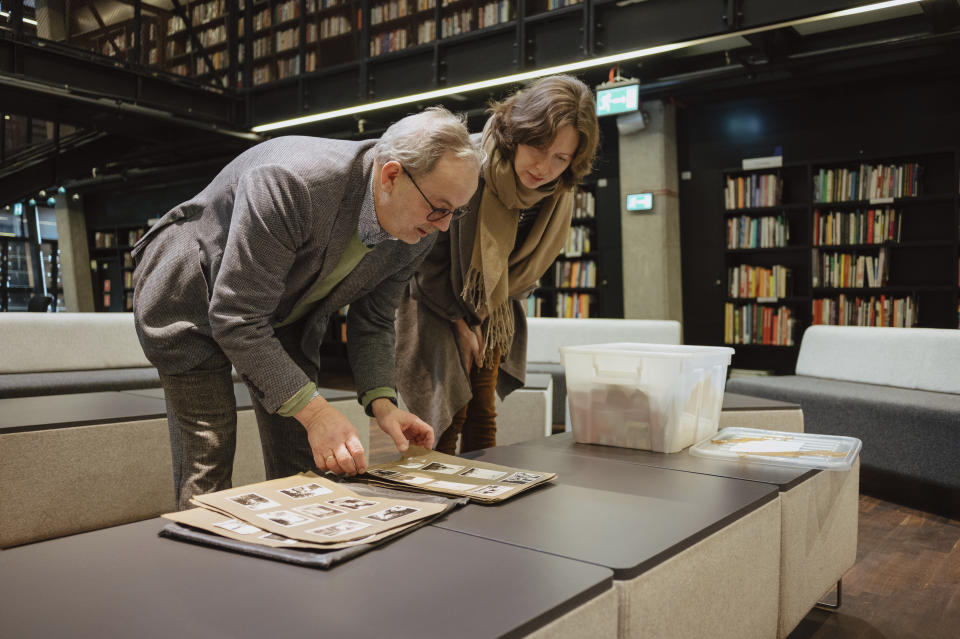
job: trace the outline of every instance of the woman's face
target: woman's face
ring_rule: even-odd
[[[514,158],[514,166],[517,177],[523,185],[529,188],[537,188],[558,178],[569,166],[576,152],[579,140],[578,134],[571,124],[565,124],[558,129],[556,136],[548,146],[540,148],[525,144],[518,144]]]

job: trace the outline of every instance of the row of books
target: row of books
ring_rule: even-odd
[[[789,239],[789,222],[786,216],[782,214],[777,216],[752,217],[744,216],[733,217],[727,220],[727,249],[787,247]]]
[[[870,209],[866,211],[842,212],[829,212],[821,213],[818,209],[813,212],[813,245],[860,244],[878,244],[888,241],[901,241],[902,231],[902,212],[888,207],[881,209]]]
[[[277,4],[274,8],[274,19],[276,23],[281,23],[285,21],[292,20],[299,18],[299,0],[286,0],[288,1]]]
[[[786,306],[776,307],[751,303],[739,305],[727,302],[725,306],[724,340],[726,344],[758,344],[788,346],[794,346],[795,319],[790,308]]]
[[[597,266],[595,262],[591,260],[584,260],[582,261],[576,261],[558,262],[554,274],[555,286],[563,288],[575,288],[596,287],[596,278]]]
[[[371,36],[369,46],[369,53],[370,57],[404,49],[408,46],[407,29],[397,29]]]
[[[886,248],[880,248],[877,256],[827,252],[820,253],[816,248],[812,251],[812,286],[831,288],[872,288],[886,286],[889,276],[889,261]]]
[[[860,164],[858,168],[820,169],[813,179],[813,199],[817,202],[835,202],[918,196],[920,191],[921,165],[914,163],[875,165]]]
[[[280,30],[275,33],[276,51],[280,52],[291,49],[297,48],[299,45],[299,27],[291,27],[291,28]]]
[[[790,268],[780,265],[775,265],[771,268],[747,265],[741,265],[728,268],[728,298],[782,298],[789,295],[789,289],[792,284],[792,273]]]
[[[580,4],[583,0],[547,0],[547,4],[546,6],[547,10],[553,10],[559,8]]]
[[[314,23],[307,24],[307,42],[311,43],[315,42],[319,39],[324,39],[341,35],[352,31],[352,26],[348,18],[342,15],[334,15],[321,20],[319,27]],[[310,71],[315,70],[315,65],[313,69],[309,68],[306,70]]]
[[[490,2],[478,8],[478,24],[480,28],[496,25],[510,20],[510,10],[511,6],[509,0],[501,0],[498,2]]]
[[[842,294],[835,299],[827,298],[812,300],[812,323],[847,326],[915,327],[918,320],[918,304],[914,297],[889,298],[883,295],[878,297],[872,296],[868,298],[858,297],[849,297]]]
[[[132,246],[146,233],[146,229],[141,228],[115,232],[109,231],[95,231],[93,236],[94,244],[93,248],[98,249],[109,248],[113,248],[117,246],[118,237],[126,240],[125,246]]]
[[[575,196],[573,215],[573,219],[591,219],[595,218],[595,197],[593,193],[582,189],[578,189]]]
[[[285,59],[279,60],[278,59],[277,64],[278,79],[296,76],[300,74],[300,61],[299,57],[293,57]]]
[[[443,38],[466,33],[472,30],[472,26],[473,14],[471,9],[466,9],[445,17],[441,20],[441,36]]]
[[[199,57],[194,61],[195,75],[201,75],[225,68],[229,65],[229,59],[228,52],[224,51],[209,53],[207,57]],[[207,61],[208,56],[213,65],[212,69]]]
[[[594,296],[590,294],[574,293],[562,293],[557,295],[556,308],[556,316],[560,318],[586,318],[590,317],[590,306]]]
[[[409,13],[409,6],[407,0],[393,0],[370,8],[370,24],[375,25],[387,21],[407,16]]]
[[[431,42],[435,39],[436,33],[436,21],[433,19],[428,19],[419,23],[417,27],[417,43],[420,44]]]
[[[751,174],[744,176],[727,176],[724,193],[725,199],[725,208],[729,210],[744,208],[771,207],[781,204],[782,179],[777,174]]]
[[[567,240],[562,250],[562,254],[568,257],[576,257],[591,251],[591,245],[592,229],[580,226],[574,226],[569,229],[568,233]]]

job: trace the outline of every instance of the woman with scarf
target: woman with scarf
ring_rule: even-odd
[[[521,301],[528,297],[563,248],[570,228],[576,184],[590,172],[598,144],[599,132],[592,91],[577,79],[562,75],[543,78],[500,102],[493,103],[480,141],[486,156],[478,190],[465,209],[451,211],[430,207],[454,216],[449,232],[441,235],[406,290],[397,312],[397,364],[398,388],[409,409],[434,427],[438,451],[455,454],[460,436],[460,453],[496,445],[495,392],[504,397],[525,383],[526,323]]]

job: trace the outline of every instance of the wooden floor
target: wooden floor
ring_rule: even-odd
[[[859,506],[859,539],[856,565],[843,577],[843,595],[841,608],[835,612],[812,611],[790,635],[788,639],[957,639],[960,635],[960,521],[955,521],[861,495]],[[826,600],[834,600],[833,593]]]

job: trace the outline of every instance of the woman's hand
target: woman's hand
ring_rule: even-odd
[[[458,345],[464,364],[466,370],[468,374],[472,371],[473,365],[481,361],[483,349],[483,337],[479,326],[469,327],[462,318],[458,318],[454,323],[457,331]]]

